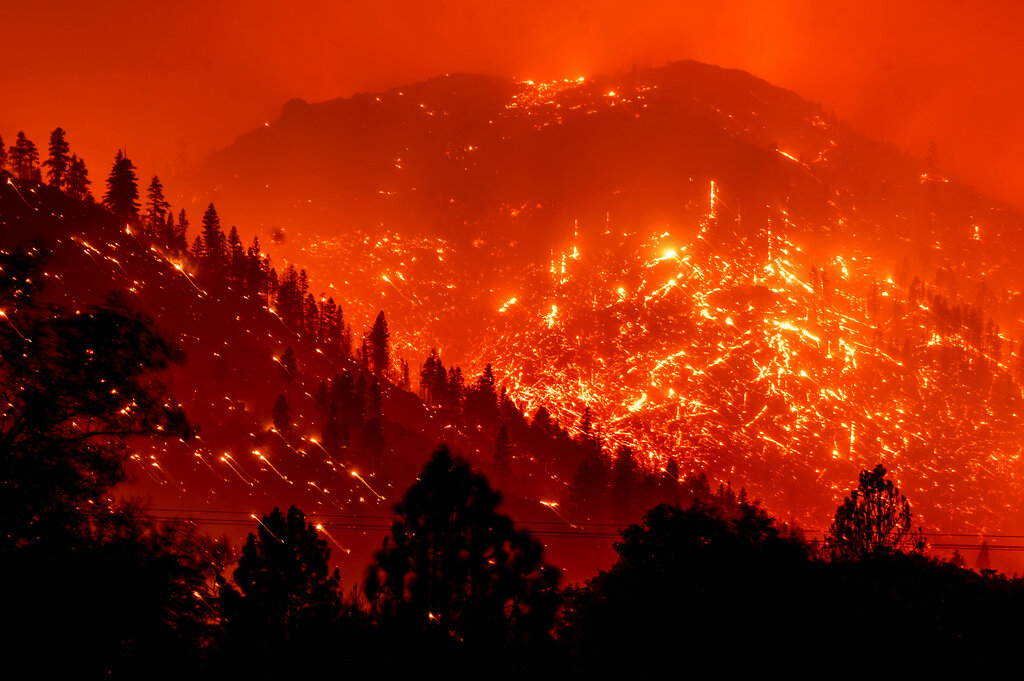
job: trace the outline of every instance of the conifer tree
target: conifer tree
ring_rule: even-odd
[[[435,452],[394,510],[399,516],[369,569],[364,588],[375,616],[384,621],[402,624],[429,636],[434,635],[466,647],[490,649],[511,643],[547,640],[558,605],[557,586],[559,571],[545,563],[542,546],[528,532],[516,529],[511,519],[497,512],[501,498],[484,476],[443,447]]]
[[[197,234],[193,241],[192,245],[189,251],[190,257],[197,263],[202,263],[204,256],[204,251],[202,235],[201,234]]]
[[[168,210],[164,221],[159,230],[158,237],[164,248],[174,251],[173,245],[176,227],[173,211]]]
[[[66,192],[69,196],[78,200],[83,200],[90,196],[89,185],[91,185],[91,181],[88,176],[88,172],[83,159],[73,154],[70,159],[65,180]]]
[[[421,369],[419,384],[421,396],[428,406],[436,406],[440,400],[440,396],[436,378],[438,367],[443,371],[443,367],[436,348],[432,348]]]
[[[36,164],[38,160],[38,151],[34,143],[25,136],[24,132],[19,131],[14,145],[10,147],[10,156],[13,173],[20,182],[32,181],[38,176],[39,170]]]
[[[446,382],[444,377],[443,366],[439,374],[439,387],[447,396],[447,400],[448,406],[454,410],[459,411],[462,406],[462,402],[465,395],[465,386],[462,371],[460,367],[453,367],[449,368]]]
[[[272,417],[275,429],[279,432],[285,433],[291,431],[292,423],[290,413],[290,408],[287,400],[284,395],[279,395],[275,401],[272,410]]]
[[[139,206],[138,202],[139,194],[135,166],[119,149],[106,182],[107,190],[103,198],[103,204],[112,212],[119,217],[126,219],[134,219],[138,217]]]
[[[244,252],[236,226],[232,225],[227,238],[227,256],[230,267],[230,277],[233,283],[241,283],[244,278],[245,265],[244,258]]]
[[[190,224],[184,209],[180,209],[178,216],[178,221],[172,242],[172,249],[176,252],[182,255],[186,253],[188,249],[187,232]]]
[[[231,582],[221,586],[220,601],[224,617],[225,648],[236,653],[247,669],[244,676],[288,676],[298,672],[304,679],[320,666],[335,643],[335,626],[343,613],[339,570],[329,568],[330,549],[301,511],[292,506],[286,515],[276,508],[259,522],[256,533],[248,535]]]
[[[204,213],[202,220],[202,240],[203,250],[200,265],[203,272],[208,281],[222,284],[226,261],[225,239],[215,207],[211,202]]]
[[[389,378],[390,359],[389,334],[386,319],[383,311],[380,311],[371,330],[369,337],[373,373],[378,377]]]
[[[0,136],[0,172],[2,172],[6,166],[7,162],[7,150],[4,145],[2,136]]]
[[[66,182],[65,176],[69,167],[70,160],[68,153],[70,149],[65,137],[65,131],[59,127],[50,134],[48,151],[50,156],[44,164],[49,168],[47,172],[50,186],[64,190]]]
[[[165,200],[162,184],[157,176],[153,176],[151,181],[147,190],[146,219],[146,228],[150,237],[155,237],[159,236],[160,226],[164,224],[164,219],[169,207],[169,203]]]
[[[834,557],[841,560],[861,560],[882,556],[907,549],[921,552],[924,544],[922,531],[912,527],[913,518],[908,501],[891,480],[885,478],[886,470],[880,463],[875,469],[862,471],[859,477],[859,485],[836,511],[827,542]]]

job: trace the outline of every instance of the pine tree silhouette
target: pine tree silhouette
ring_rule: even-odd
[[[137,219],[139,208],[138,202],[139,194],[135,166],[119,149],[106,182],[107,190],[103,198],[103,204],[112,212],[119,217],[125,219]]]
[[[12,171],[19,181],[25,182],[38,180],[39,170],[36,164],[38,160],[38,151],[35,144],[25,136],[24,132],[19,131],[14,145],[10,147],[9,152]]]
[[[210,285],[217,287],[224,285],[226,262],[226,243],[217,212],[212,202],[204,213],[202,220],[202,254],[200,260],[200,268],[206,282]]]
[[[65,191],[71,197],[80,200],[91,199],[89,187],[92,183],[88,176],[88,172],[84,160],[73,154],[70,159],[65,178]]]
[[[224,620],[225,646],[243,666],[262,677],[268,673],[283,674],[322,666],[338,643],[334,629],[342,616],[343,600],[340,593],[340,574],[329,568],[330,549],[301,511],[292,505],[286,515],[277,508],[259,520],[255,533],[249,533],[231,581],[221,584],[220,599]]]
[[[50,186],[60,189],[64,189],[66,185],[65,177],[71,160],[68,155],[70,148],[65,138],[65,131],[59,127],[50,134],[48,150],[49,156],[44,165],[49,168],[47,173]]]
[[[164,224],[166,215],[170,206],[165,199],[162,184],[157,176],[153,176],[147,191],[146,217],[145,226],[149,237],[154,238],[160,236],[161,228]]]
[[[383,311],[380,311],[374,323],[369,336],[369,341],[371,352],[371,363],[374,374],[388,381],[390,372],[390,360],[389,333],[386,319]]]
[[[416,480],[393,510],[400,516],[369,569],[364,588],[376,616],[384,622],[395,621],[427,635],[435,634],[461,645],[491,647],[506,643],[542,640],[549,636],[558,604],[558,570],[544,563],[542,547],[529,533],[515,529],[512,520],[496,511],[501,495],[492,490],[486,478],[443,447],[433,454]]]

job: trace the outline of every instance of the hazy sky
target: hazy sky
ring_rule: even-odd
[[[277,115],[284,101],[296,97],[317,101],[395,86],[448,71],[480,72],[537,79],[585,75],[688,58],[746,70],[818,102],[869,135],[923,156],[930,140],[938,144],[940,166],[1024,209],[1021,160],[1024,156],[1024,37],[1024,2],[864,1],[841,3],[803,1],[616,2],[374,0],[370,2],[280,0],[144,2],[137,0],[38,0],[0,3],[4,61],[0,75],[0,133],[8,146],[21,128],[42,147],[52,127],[63,125],[74,150],[85,154],[95,183],[100,186],[117,147],[125,145],[143,177],[179,170]]]

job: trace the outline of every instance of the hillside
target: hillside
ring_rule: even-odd
[[[658,69],[538,84],[456,73],[384,92],[314,104],[290,102],[276,121],[242,137],[178,183],[193,195],[237,206],[261,237],[277,238],[282,253],[303,263],[328,294],[350,301],[351,318],[370,320],[378,307],[388,309],[396,344],[414,357],[433,347],[478,371],[489,360],[527,411],[545,402],[563,422],[577,424],[588,407],[613,446],[631,445],[653,469],[677,460],[681,469],[740,485],[820,530],[856,472],[880,460],[895,471],[932,528],[957,531],[1020,530],[1021,269],[1018,251],[1022,217],[943,173],[934,162],[919,161],[862,136],[810,102],[742,72],[684,61]]]
[[[720,484],[740,488],[813,534],[821,534],[858,472],[881,462],[894,473],[940,549],[952,547],[941,533],[1019,533],[1024,527],[1020,461],[1024,364],[1016,235],[1022,219],[926,164],[864,138],[797,96],[745,74],[688,62],[629,74],[544,84],[456,74],[382,93],[316,104],[288,103],[279,120],[244,136],[174,186],[194,186],[182,200],[195,226],[212,196],[225,220],[268,246],[214,266],[200,253],[174,249],[142,228],[31,182],[0,186],[5,248],[43,237],[54,253],[48,265],[52,298],[75,310],[115,289],[155,318],[185,349],[189,362],[167,378],[199,430],[198,440],[139,448],[130,489],[162,509],[185,509],[225,528],[249,526],[249,515],[294,502],[340,529],[336,546],[368,552],[386,528],[389,506],[436,443],[447,441],[498,481],[519,517],[578,548],[580,525],[606,558],[612,530],[658,499],[709,493]],[[385,359],[376,359],[372,327],[383,309],[388,325]],[[602,560],[567,546],[558,563]]]

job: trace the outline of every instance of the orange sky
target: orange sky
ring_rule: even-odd
[[[277,115],[283,102],[296,96],[315,101],[395,86],[450,71],[481,72],[539,79],[590,74],[687,58],[743,69],[818,102],[869,135],[923,156],[929,140],[937,142],[941,167],[1024,209],[1024,188],[1019,159],[1024,158],[1024,99],[1023,2],[902,2],[866,0],[845,4],[804,1],[610,2],[403,0],[286,2],[282,0],[143,2],[137,0],[41,1],[0,6],[4,61],[0,77],[0,133],[8,146],[21,128],[42,147],[51,128],[63,125],[74,150],[86,155],[95,184],[101,185],[116,147],[125,145],[143,177],[172,174]]]

